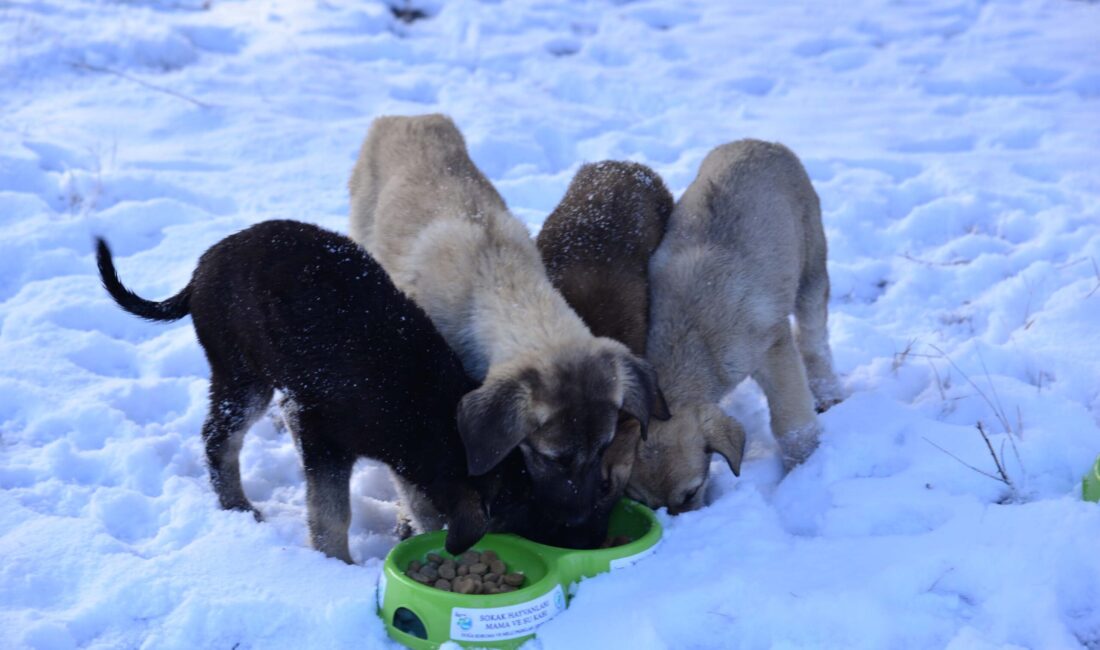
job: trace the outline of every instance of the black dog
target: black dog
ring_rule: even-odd
[[[126,311],[152,321],[174,321],[189,314],[211,367],[210,410],[202,431],[211,478],[223,508],[257,512],[242,492],[238,455],[247,429],[268,407],[275,388],[284,392],[292,406],[285,419],[298,441],[307,480],[308,520],[313,547],[350,563],[347,535],[350,520],[349,481],[354,461],[362,455],[385,462],[399,476],[418,487],[448,523],[447,551],[464,552],[484,535],[489,524],[478,486],[467,477],[467,456],[456,426],[456,410],[461,396],[477,387],[425,313],[394,286],[385,272],[363,249],[347,238],[312,225],[290,221],[268,221],[229,236],[203,254],[189,284],[176,295],[159,303],[140,298],[121,284],[105,241],[98,239],[97,258],[102,281],[109,294]]]

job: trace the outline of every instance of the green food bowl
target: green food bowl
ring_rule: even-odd
[[[612,512],[608,536],[628,536],[634,540],[624,545],[604,549],[580,550],[551,547],[508,534],[488,534],[471,550],[496,552],[512,571],[522,571],[527,579],[521,588],[513,592],[491,595],[468,595],[444,591],[420,584],[405,575],[405,569],[412,560],[424,561],[427,553],[435,553],[445,558],[454,558],[444,550],[445,531],[438,531],[415,536],[396,545],[386,557],[378,583],[378,608],[390,636],[408,647],[418,650],[435,649],[449,640],[470,647],[516,648],[534,636],[536,628],[566,609],[570,585],[597,574],[631,565],[654,552],[662,534],[661,526],[652,511],[639,503],[623,499]]]
[[[1100,457],[1098,457],[1096,462],[1083,479],[1082,491],[1084,500],[1096,502],[1100,501]]]

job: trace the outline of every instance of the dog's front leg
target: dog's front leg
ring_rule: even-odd
[[[309,432],[308,427],[304,426],[299,431],[307,491],[308,522],[312,546],[326,555],[352,563],[348,543],[348,533],[351,517],[349,491],[351,473],[355,460],[355,456],[328,445]]]

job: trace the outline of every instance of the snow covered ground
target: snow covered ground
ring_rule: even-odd
[[[689,184],[704,153],[719,143],[747,136],[783,141],[802,157],[821,196],[830,248],[832,346],[850,397],[823,416],[824,443],[809,462],[781,480],[760,391],[742,385],[726,404],[750,428],[750,458],[738,480],[717,462],[709,508],[670,519],[659,554],[634,568],[583,582],[569,610],[542,628],[537,648],[1002,648],[1100,648],[1100,506],[1080,501],[1080,480],[1100,447],[1100,3],[1065,0],[791,2],[457,0],[422,4],[430,17],[406,26],[379,2],[276,0],[15,0],[0,11],[0,648],[366,648],[390,646],[373,608],[380,559],[393,544],[394,493],[382,468],[364,462],[354,477],[353,568],[308,548],[302,474],[293,444],[269,419],[256,425],[243,451],[244,488],[268,519],[219,511],[205,473],[198,431],[204,414],[207,370],[188,321],[166,326],[141,322],[110,303],[95,277],[90,237],[103,233],[115,247],[122,278],[144,296],[166,297],[184,285],[200,252],[234,230],[268,218],[298,218],[346,231],[346,178],[371,118],[382,113],[447,112],[465,132],[473,157],[534,232],[582,162],[623,157],[654,166],[677,195]],[[990,448],[1001,458],[1011,486],[999,480]]]

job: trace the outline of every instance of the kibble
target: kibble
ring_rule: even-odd
[[[503,575],[502,580],[505,584],[514,587],[518,587],[523,584],[525,577],[522,573],[517,572]]]
[[[621,546],[629,543],[633,541],[630,537],[623,535],[613,536],[608,538],[602,543],[600,548],[609,548]]]
[[[481,594],[490,595],[515,591],[525,583],[525,575],[521,572],[508,573],[506,563],[493,551],[483,552],[469,551],[452,560],[435,553],[428,553],[424,561],[412,560],[405,571],[407,576],[417,582],[438,589],[463,594]]]

